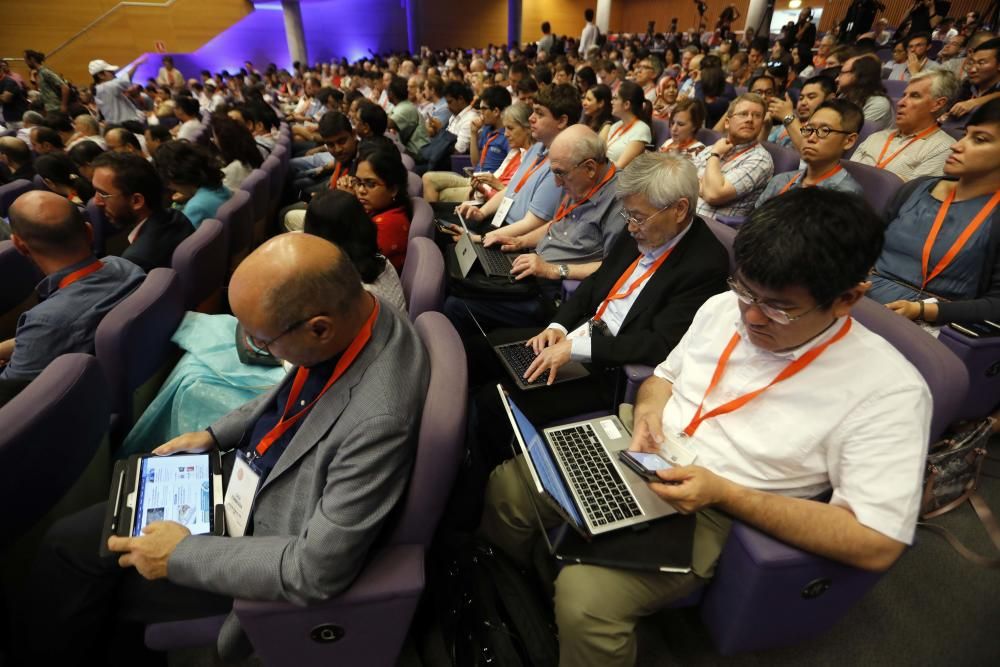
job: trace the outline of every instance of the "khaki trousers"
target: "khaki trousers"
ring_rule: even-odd
[[[438,201],[449,202],[461,202],[469,200],[470,184],[470,178],[453,172],[436,171],[427,173],[423,175],[425,185],[430,185],[438,194]]]
[[[555,616],[559,632],[560,662],[561,667],[630,667],[636,660],[635,626],[639,620],[692,593],[711,577],[731,524],[730,517],[713,510],[704,510],[698,513],[693,546],[693,572],[687,574],[653,573],[588,565],[569,565],[562,568],[555,582]],[[487,485],[486,502],[479,532],[507,553],[522,567],[530,567],[532,550],[539,536],[538,515],[546,526],[558,526],[563,519],[526,485],[527,470],[519,456],[495,468]]]

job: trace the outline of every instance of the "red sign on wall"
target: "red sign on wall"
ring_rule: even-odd
[[[166,53],[167,49],[164,41],[155,41],[154,46],[156,52],[161,53]]]

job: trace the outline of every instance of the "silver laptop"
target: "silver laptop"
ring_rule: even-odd
[[[496,385],[537,494],[548,500],[560,515],[586,539],[644,523],[676,513],[675,509],[656,495],[641,477],[619,462],[616,452],[628,448],[632,437],[615,415],[611,415],[544,429],[541,434],[513,402],[501,385]]]
[[[485,247],[481,243],[472,241],[471,234],[462,216],[457,215],[464,232],[460,237],[456,245],[456,254],[463,279],[468,276],[469,272],[478,260],[486,275],[511,279],[512,259],[497,247]]]

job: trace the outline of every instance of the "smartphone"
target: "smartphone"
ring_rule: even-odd
[[[662,470],[674,467],[666,459],[654,453],[638,452],[627,450],[620,450],[618,454],[621,461],[633,471],[647,481],[664,483],[655,472],[658,470]]]
[[[474,173],[474,167],[470,166],[465,166],[464,168],[463,166],[463,171],[467,177],[472,177]]]
[[[448,223],[439,219],[435,219],[435,222],[437,229],[444,233],[451,235],[454,235],[461,232],[461,228],[453,223]]]

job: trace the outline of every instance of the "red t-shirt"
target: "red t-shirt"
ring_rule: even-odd
[[[377,244],[381,253],[385,256],[398,272],[401,272],[405,257],[410,226],[410,221],[402,207],[398,207],[386,210],[373,216],[373,221],[377,228]]]

